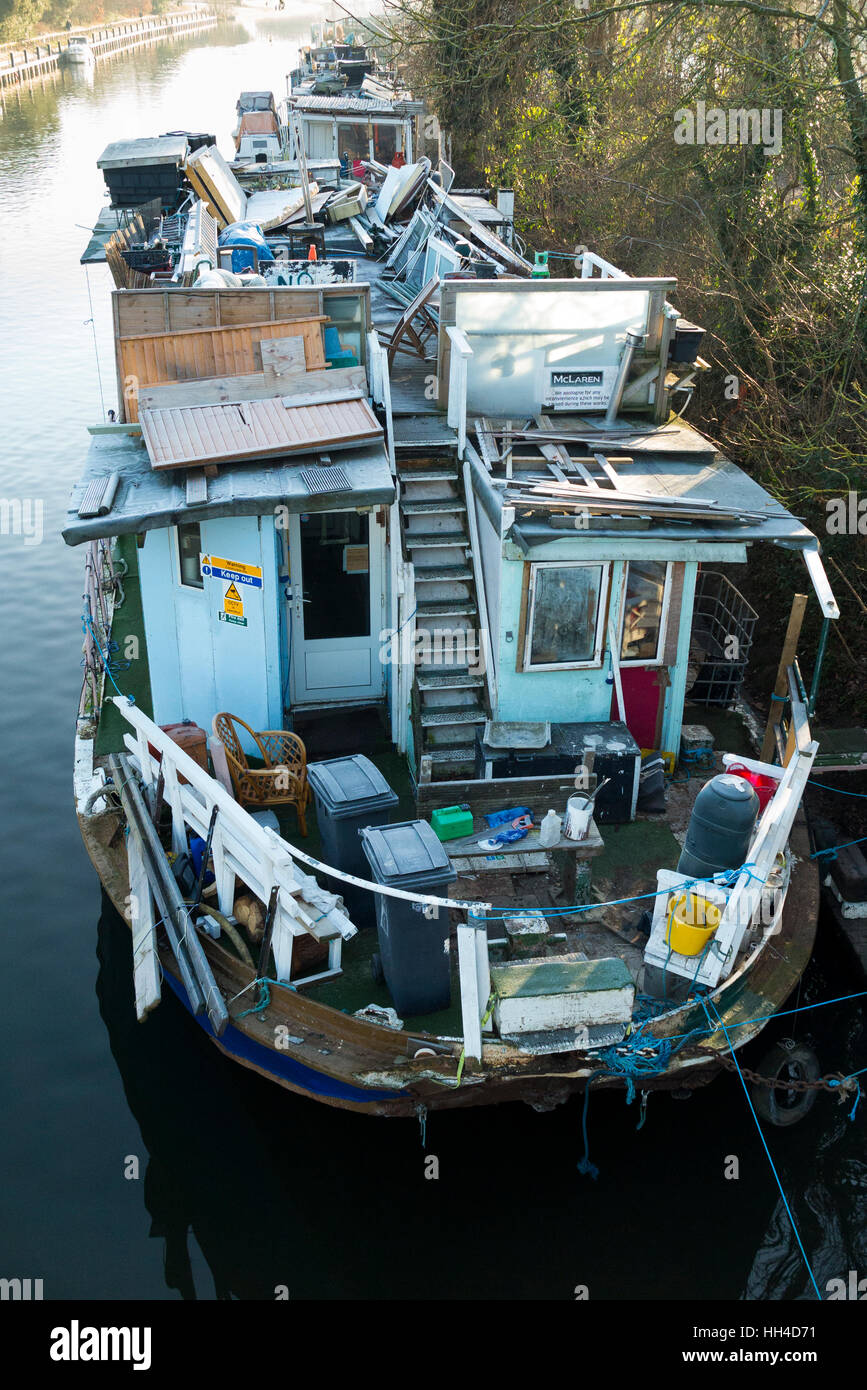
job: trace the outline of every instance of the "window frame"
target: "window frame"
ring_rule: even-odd
[[[618,637],[618,656],[619,664],[622,669],[639,669],[649,667],[661,667],[664,663],[664,656],[667,634],[673,573],[673,561],[650,562],[665,564],[665,575],[656,651],[654,658],[625,659],[621,656],[625,630],[626,604],[630,561],[626,560],[624,564],[621,609]]]
[[[526,616],[521,655],[521,671],[527,672],[601,669],[603,662],[607,611],[611,577],[611,561],[594,560],[590,561],[554,561],[530,562],[529,567]],[[536,580],[539,572],[553,569],[592,569],[601,571],[597,605],[593,655],[590,659],[549,663],[535,663],[531,661],[532,641],[536,602]]]
[[[186,591],[203,593],[205,588],[205,577],[200,573],[200,583],[196,584],[189,583],[184,577],[181,547],[181,531],[184,526],[196,526],[199,531],[199,562],[201,567],[202,543],[200,523],[191,522],[176,524],[174,528],[175,540],[175,559],[177,567],[177,584]]]

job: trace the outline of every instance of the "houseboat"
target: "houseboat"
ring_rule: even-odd
[[[85,842],[108,895],[132,927],[137,1014],[144,1021],[168,987],[225,1055],[296,1093],[357,1112],[402,1116],[519,1099],[544,1110],[589,1087],[687,1091],[710,1081],[782,1008],[811,957],[819,891],[799,807],[817,750],[797,659],[784,665],[767,756],[727,744],[732,721],[712,721],[738,694],[755,619],[732,578],[757,543],[790,553],[794,582],[804,564],[824,618],[839,616],[813,534],[682,417],[698,370],[700,332],[678,315],[673,278],[631,278],[587,252],[573,279],[542,276],[443,178],[427,179],[414,215],[397,228],[380,218],[388,259],[357,257],[351,281],[201,283],[195,266],[184,281],[115,288],[112,299],[119,418],[93,426],[63,536],[86,554],[85,677],[76,738],[75,800]],[[314,154],[343,153],[333,109],[302,105]],[[354,243],[346,218],[325,232],[326,262]],[[387,214],[400,169],[380,167],[381,205]],[[765,1109],[787,1123],[779,1091]]]

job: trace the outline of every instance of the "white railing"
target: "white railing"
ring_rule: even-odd
[[[671,961],[668,966],[675,974],[686,973],[694,984],[714,988],[733,971],[745,936],[755,919],[769,885],[768,880],[787,844],[819,746],[817,742],[811,740],[795,750],[785,768],[731,755],[724,755],[724,766],[735,763],[777,778],[778,787],[759,820],[744,866],[733,885],[725,890],[709,881],[706,896],[723,907],[721,919],[710,947],[696,972],[688,960],[680,970],[679,961]],[[659,890],[674,889],[687,880],[683,875],[661,871],[657,876]],[[666,911],[667,897],[663,892],[658,899],[653,919],[655,927]],[[777,929],[776,917],[770,928]],[[697,891],[706,891],[700,884]]]
[[[581,279],[593,278],[608,279],[625,279],[630,278],[627,274],[603,258],[588,250],[584,250],[580,255],[581,263]],[[598,270],[598,274],[593,273]]]
[[[473,355],[473,350],[464,332],[457,327],[449,326],[445,329],[451,344],[447,419],[449,426],[458,432],[458,458],[464,459],[466,444],[468,369],[469,360]]]
[[[477,597],[480,622],[480,636],[484,655],[485,675],[492,718],[497,718],[498,698],[496,673],[491,642],[489,614],[476,509],[476,498],[472,484],[472,472],[469,459],[463,459],[463,482],[468,521],[472,564]],[[497,559],[498,564],[502,541],[498,536]]]
[[[125,735],[125,743],[145,785],[152,792],[162,774],[165,801],[172,812],[172,847],[178,853],[187,851],[187,829],[206,839],[213,809],[217,809],[211,846],[218,902],[222,913],[231,916],[238,878],[265,904],[275,886],[279,888],[272,943],[279,981],[291,983],[292,941],[305,934],[329,943],[328,970],[297,982],[304,985],[340,972],[342,942],[356,936],[357,929],[339,906],[336,895],[321,888],[315,879],[299,870],[298,864],[379,895],[417,903],[430,912],[453,909],[467,913],[468,920],[457,927],[463,1034],[466,1056],[481,1060],[481,1022],[490,992],[487,939],[484,922],[474,918],[490,910],[491,903],[473,903],[417,893],[368,881],[324,864],[285,841],[274,831],[259,824],[229,793],[127,697],[114,697],[114,702],[134,732]]]

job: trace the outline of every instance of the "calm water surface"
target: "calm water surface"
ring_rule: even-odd
[[[105,195],[95,161],[109,140],[184,128],[213,131],[227,154],[237,92],[245,87],[281,90],[315,8],[282,21],[252,17],[191,44],[162,46],[99,68],[92,85],[72,76],[11,98],[0,122],[0,433],[4,495],[43,507],[44,539],[0,535],[0,600],[2,683],[0,818],[3,980],[3,1096],[0,1277],[43,1278],[46,1298],[267,1299],[282,1284],[297,1298],[571,1298],[578,1284],[597,1298],[800,1298],[810,1287],[738,1083],[726,1077],[685,1103],[651,1096],[645,1127],[620,1097],[595,1097],[590,1108],[591,1154],[602,1171],[596,1184],[574,1171],[582,1150],[578,1101],[545,1116],[516,1105],[429,1120],[426,1151],[440,1158],[440,1179],[427,1181],[418,1125],[342,1114],[283,1093],[221,1058],[168,995],[144,1027],[134,1021],[129,936],[108,907],[81,844],[71,802],[72,745],[80,681],[82,555],[59,540],[68,494],[87,449],[86,427],[114,402],[107,270],[96,267],[87,278],[78,261]],[[770,1131],[770,1143],[820,1284],[851,1269],[867,1273],[867,1167],[864,1152],[866,1102],[851,1125],[842,1108],[823,1097],[795,1132]],[[825,1071],[865,1065],[861,1014],[848,1005],[812,1016],[796,1032],[815,1041]],[[829,937],[804,984],[804,999],[828,998],[858,987]],[[728,1155],[740,1157],[739,1181],[723,1178]],[[130,1155],[140,1159],[138,1180],[123,1177]]]

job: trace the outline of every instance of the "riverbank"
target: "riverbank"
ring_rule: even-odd
[[[214,11],[199,7],[172,15],[157,15],[117,21],[113,25],[71,29],[62,33],[39,36],[22,44],[0,45],[0,93],[58,70],[65,63],[64,55],[72,40],[86,39],[95,63],[163,40],[185,37],[208,30],[218,23],[218,15]]]

